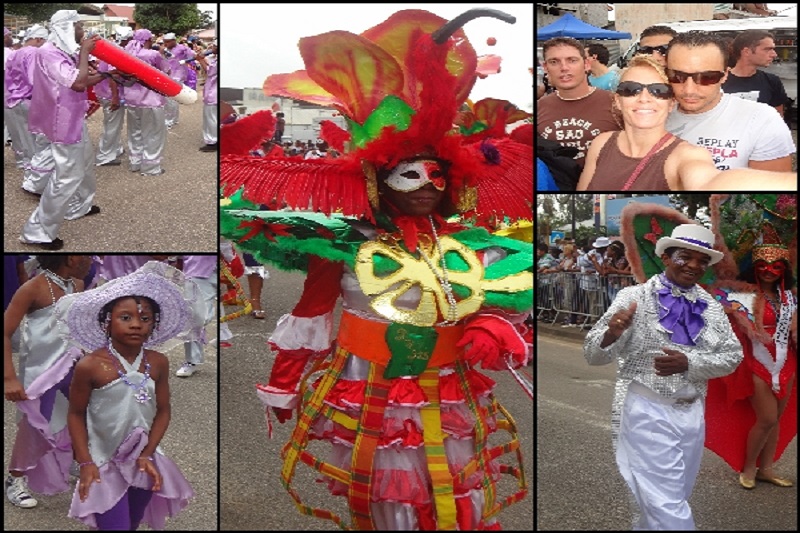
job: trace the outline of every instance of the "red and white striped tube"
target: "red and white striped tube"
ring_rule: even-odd
[[[197,94],[195,90],[172,79],[166,74],[128,53],[115,44],[100,38],[96,43],[91,54],[106,62],[125,74],[132,75],[149,87],[149,88],[175,100],[181,104],[193,104],[197,99]]]

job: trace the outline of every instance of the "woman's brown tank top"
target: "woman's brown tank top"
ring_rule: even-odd
[[[613,133],[601,149],[599,153],[593,178],[588,185],[587,190],[621,190],[624,185],[642,159],[629,157],[623,154],[618,147],[617,140],[621,132],[617,131]],[[648,163],[629,190],[635,191],[648,190],[669,190],[664,171],[665,161],[675,148],[683,142],[681,139],[675,139],[665,148],[653,155]]]

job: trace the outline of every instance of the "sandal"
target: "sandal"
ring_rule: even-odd
[[[251,312],[251,316],[256,319],[265,319],[265,311],[263,310],[254,310]]]

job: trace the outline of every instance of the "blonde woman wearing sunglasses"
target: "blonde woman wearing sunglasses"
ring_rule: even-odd
[[[576,190],[756,190],[762,188],[772,190],[796,190],[796,174],[789,172],[774,172],[745,169],[721,171],[715,167],[709,150],[685,141],[667,131],[667,118],[676,106],[673,86],[661,66],[648,56],[635,56],[622,75],[613,100],[615,109],[619,111],[624,127],[623,131],[602,133],[592,143],[587,154],[585,166]]]

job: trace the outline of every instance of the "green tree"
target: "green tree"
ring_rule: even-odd
[[[537,240],[545,243],[549,242],[549,237],[553,222],[557,215],[555,208],[554,195],[546,194],[541,194],[537,196],[537,217],[536,224],[538,236]]]
[[[187,33],[194,29],[201,27],[201,14],[196,4],[170,3],[161,4],[157,3],[136,4],[134,18],[138,27],[147,29],[155,34],[173,32],[179,36]]]
[[[698,209],[705,207],[705,208],[709,208],[710,196],[709,194],[673,194],[669,196],[671,202],[676,205],[677,210],[686,214],[690,219],[694,220],[696,217]]]
[[[48,23],[53,14],[60,10],[79,10],[83,4],[79,3],[38,3],[34,4],[16,3],[4,3],[4,14],[22,17],[26,17],[31,24],[35,23],[44,24]]]
[[[214,22],[214,11],[204,11],[200,13],[201,20],[198,26],[200,28],[209,28],[213,26]]]

